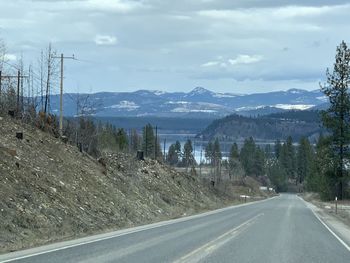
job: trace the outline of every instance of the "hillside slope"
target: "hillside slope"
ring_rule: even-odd
[[[152,160],[138,161],[125,154],[109,154],[105,156],[103,165],[84,153],[80,153],[75,147],[65,144],[59,140],[39,130],[22,124],[16,121],[0,117],[0,252],[15,250],[55,241],[73,238],[80,236],[177,217],[223,206],[232,202],[234,198],[219,193],[201,181],[198,177],[177,172]],[[23,140],[17,139],[15,135],[17,131],[23,131],[24,136]]]
[[[274,140],[279,139],[283,140],[292,135],[293,140],[298,140],[303,136],[311,138],[318,135],[321,132],[319,112],[315,111],[287,111],[289,112],[278,113],[257,117],[245,117],[234,114],[214,121],[202,132],[197,136],[201,136],[206,140],[210,140],[215,138],[219,138],[223,140],[241,140],[250,137],[252,137],[257,140]]]

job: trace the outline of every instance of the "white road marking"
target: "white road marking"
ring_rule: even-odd
[[[207,256],[238,235],[245,229],[250,225],[254,223],[256,219],[265,214],[261,213],[253,217],[236,227],[223,234],[200,247],[194,250],[175,261],[173,263],[185,263],[199,262],[199,261]]]
[[[312,212],[313,214],[327,230],[346,248],[350,253],[350,249],[349,245],[347,245],[345,241],[344,241],[324,222],[323,221],[314,211],[308,204],[306,201],[299,196],[298,195],[299,200],[300,198]]]
[[[5,263],[46,254],[58,251],[93,243],[102,241],[130,234],[144,231],[149,230],[156,228],[190,220],[203,217],[210,215],[215,214],[229,210],[232,210],[241,207],[271,200],[279,196],[275,196],[275,197],[247,203],[228,207],[215,210],[195,215],[160,222],[128,229],[120,230],[114,232],[92,236],[75,240],[68,241],[62,243],[67,243],[74,242],[73,244],[65,245],[55,248],[48,248],[56,245],[60,245],[59,243],[36,248],[27,250],[20,251],[2,255],[0,255],[0,263]],[[40,250],[37,252],[30,252],[34,250]]]

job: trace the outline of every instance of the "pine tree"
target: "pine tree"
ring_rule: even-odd
[[[213,155],[215,166],[218,166],[220,161],[221,161],[222,157],[222,154],[220,144],[218,138],[216,138],[214,142],[213,151]]]
[[[265,173],[265,156],[264,151],[259,148],[261,147],[256,147],[254,154],[254,160],[253,173],[255,176],[264,175]]]
[[[282,150],[282,146],[280,140],[277,140],[275,143],[274,149],[275,151],[275,155],[278,160],[280,157],[281,152]]]
[[[232,159],[239,159],[239,153],[238,146],[235,142],[231,147],[230,151],[230,155],[229,158]]]
[[[209,142],[208,143],[205,148],[205,157],[209,162],[209,164],[213,165],[213,159],[214,153],[213,155],[214,149],[214,147],[212,142],[211,141]]]
[[[312,171],[313,163],[313,159],[314,159],[312,146],[307,138],[304,137],[300,139],[297,154],[297,183],[302,184],[306,178],[310,177]]]
[[[335,173],[332,175],[335,179],[335,194],[339,199],[343,199],[343,187],[348,181],[348,175],[345,166],[345,160],[349,157],[350,131],[350,100],[348,87],[350,83],[350,51],[345,42],[343,41],[337,48],[333,72],[330,72],[327,68],[327,83],[320,88],[329,99],[330,105],[329,109],[323,112],[322,119],[324,126],[332,132],[331,138],[335,163]]]
[[[239,170],[241,170],[241,166],[239,162],[239,151],[238,146],[235,142],[231,147],[230,152],[228,163],[229,177],[231,178],[233,174]]]
[[[139,148],[141,143],[140,142],[140,137],[137,132],[136,129],[132,129],[131,132],[131,136],[130,141],[131,151],[133,152],[137,152],[135,151],[139,150]]]
[[[240,160],[245,171],[248,176],[254,175],[255,171],[254,165],[255,163],[255,154],[256,146],[254,141],[252,137],[248,138],[250,139],[245,139],[243,146],[240,152]]]
[[[155,137],[152,125],[151,124],[147,124],[144,128],[143,131],[143,144],[142,146],[145,156],[146,157],[154,158],[155,146]]]
[[[168,151],[167,159],[167,163],[171,165],[177,165],[179,161],[178,154],[176,150],[176,144],[171,144]]]
[[[182,161],[183,165],[187,168],[190,166],[195,164],[195,160],[193,155],[193,151],[192,142],[189,138],[184,145],[183,153],[183,157]]]
[[[331,146],[331,137],[324,137],[321,135],[316,145],[313,163],[311,173],[307,176],[306,181],[306,186],[308,190],[320,193],[321,198],[325,200],[331,200],[334,196],[334,185],[336,178],[331,174],[334,174],[334,160],[332,151]]]
[[[177,140],[175,143],[175,151],[177,155],[178,160],[180,160],[182,154],[181,149],[181,143]]]
[[[288,178],[295,179],[296,175],[296,158],[295,149],[293,145],[292,137],[290,136],[289,136],[286,141],[287,158],[286,161],[286,170]]]
[[[220,139],[216,138],[213,145],[213,156],[215,171],[215,175],[217,178],[218,182],[221,181],[221,166],[222,154],[220,145],[219,140]]]
[[[119,151],[123,151],[127,150],[128,146],[128,138],[126,133],[124,129],[122,128],[120,128],[116,131],[115,136],[116,140]]]

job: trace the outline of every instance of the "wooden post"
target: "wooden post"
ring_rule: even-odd
[[[0,69],[0,110],[2,110],[2,72]]]
[[[157,150],[158,146],[157,148],[158,144],[157,146],[158,140],[157,142],[158,137],[157,139],[158,133],[158,128],[156,125],[156,129],[155,127],[156,131],[155,140],[155,149],[154,156],[155,154],[154,158],[156,161],[157,157],[157,152],[158,148]]]
[[[164,162],[166,162],[166,138],[164,138],[164,145],[163,154]]]
[[[338,198],[336,196],[335,198],[335,212],[337,215],[337,202]]]
[[[60,108],[59,125],[59,133],[62,138],[63,132],[63,63],[64,61],[63,56],[63,52],[61,55],[61,71],[60,90]]]
[[[18,118],[20,111],[20,79],[21,77],[20,72],[18,69],[17,82],[17,106],[16,104],[17,108],[17,112],[16,114]]]

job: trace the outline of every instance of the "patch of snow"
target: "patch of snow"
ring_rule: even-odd
[[[200,113],[198,112],[207,113],[214,113],[218,112],[216,110],[204,109],[192,109],[184,107],[179,107],[177,108],[176,108],[172,110],[171,111],[171,112],[178,113]]]
[[[131,101],[126,101],[127,100],[123,101],[120,101],[119,104],[111,105],[112,106],[103,107],[106,109],[110,108],[111,109],[123,109],[127,111],[132,111],[137,109],[141,106],[138,106],[135,102]]]
[[[321,101],[326,102],[328,101],[328,97],[326,96],[318,96],[320,97],[316,97],[316,99]]]
[[[258,106],[249,106],[237,108],[234,110],[238,111],[242,111],[255,110],[267,107],[266,105],[260,105]]]
[[[296,89],[291,89],[286,92],[288,92],[292,94],[298,94],[306,92],[304,91],[306,90]]]
[[[306,110],[311,108],[315,106],[316,105],[308,104],[277,104],[272,107],[274,107],[287,110]]]
[[[155,90],[151,91],[151,92],[158,96],[166,94],[166,92],[157,90]]]
[[[217,98],[233,98],[238,96],[234,94],[222,93],[215,93],[213,96]]]
[[[166,102],[166,104],[188,104],[191,102],[183,101],[170,101]]]

